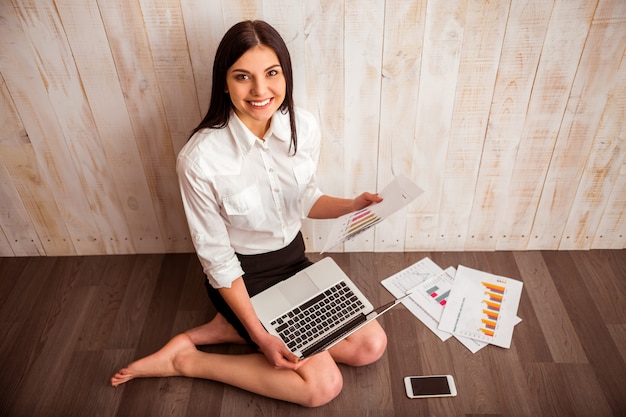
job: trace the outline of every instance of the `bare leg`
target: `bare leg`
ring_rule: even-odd
[[[177,357],[181,350],[188,350],[191,346],[195,350],[195,345],[203,345],[229,343],[241,344],[246,343],[228,321],[219,313],[211,320],[211,321],[188,331],[171,339],[168,343],[157,352],[135,361],[126,367],[122,369],[111,378],[111,385],[116,386],[128,381],[136,377],[162,377],[179,375],[173,366],[173,361]]]
[[[229,343],[238,344],[245,344],[246,342],[238,333],[232,325],[219,312],[210,322],[209,322],[185,332],[190,338],[195,345],[205,345]]]
[[[214,380],[262,395],[311,407],[325,404],[337,396],[341,390],[343,382],[340,372],[330,354],[324,352],[311,358],[296,371],[273,368],[261,354],[238,355],[227,355],[208,353],[198,351],[188,334],[180,334],[175,337],[156,353],[134,362],[113,376],[111,380],[112,385],[116,386],[135,378],[144,377],[186,376]]]
[[[158,351],[150,355],[140,359],[132,363],[127,367],[122,369],[111,378],[111,385],[116,386],[129,381],[137,377],[159,377],[176,376],[178,373],[174,367],[173,363],[179,353],[187,351],[191,349],[197,350],[188,335],[180,334],[171,339],[167,344]]]
[[[367,365],[379,359],[385,351],[387,340],[384,331],[377,322],[370,323],[329,350],[309,358],[297,371],[273,368],[261,354],[238,355],[223,355],[202,352],[196,349],[195,344],[221,343],[243,341],[223,317],[217,317],[211,322],[176,336],[157,352],[134,362],[111,377],[111,385],[117,386],[135,378],[181,376],[209,379],[232,385],[264,396],[300,404],[304,406],[317,406],[325,404],[337,396],[341,390],[343,381],[336,362],[356,366]],[[226,330],[226,335],[217,336],[215,332],[225,324],[231,328]]]
[[[346,364],[352,366],[362,366],[370,364],[378,360],[384,354],[387,344],[387,338],[385,332],[376,320],[371,322],[336,345],[332,347],[329,351],[336,362]]]

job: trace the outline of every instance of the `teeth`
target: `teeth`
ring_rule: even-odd
[[[269,104],[270,100],[271,99],[266,99],[266,100],[259,102],[250,101],[250,104],[257,107],[261,107],[266,105]]]

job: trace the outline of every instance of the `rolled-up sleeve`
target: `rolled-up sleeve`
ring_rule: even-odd
[[[218,201],[209,183],[201,173],[201,169],[191,160],[182,155],[177,158],[177,171],[183,204],[188,223],[189,229],[196,252],[204,272],[207,276],[210,284],[215,288],[230,287],[232,282],[243,275],[243,271],[232,247],[226,227],[220,214]]]

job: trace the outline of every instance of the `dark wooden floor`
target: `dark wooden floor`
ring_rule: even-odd
[[[626,416],[626,251],[577,252],[413,253],[371,253],[331,254],[375,303],[392,299],[379,281],[428,255],[442,267],[462,265],[521,280],[525,284],[518,314],[524,321],[515,328],[511,349],[488,346],[474,355],[454,339],[442,342],[401,305],[380,320],[389,337],[388,352],[378,363],[359,369],[344,367],[344,390],[339,397],[323,408],[308,409],[260,397],[210,381],[173,378],[136,380],[115,389],[109,385],[109,377],[124,365],[161,347],[170,337],[211,318],[214,313],[205,296],[200,268],[194,254],[49,258],[0,258],[0,363],[0,417],[187,416],[519,416]],[[447,373],[455,375],[459,396],[446,399],[411,400],[405,396],[402,380],[405,375]],[[247,347],[218,346],[202,348],[208,351],[243,353]]]

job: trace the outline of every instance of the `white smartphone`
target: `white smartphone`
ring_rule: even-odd
[[[430,376],[408,376],[404,378],[406,393],[409,398],[421,398],[444,397],[449,397],[456,396],[457,392],[454,379],[451,375],[434,375]]]

